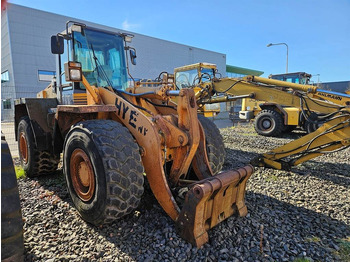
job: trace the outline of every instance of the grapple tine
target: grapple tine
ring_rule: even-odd
[[[244,201],[245,193],[246,183],[254,170],[253,166],[248,165],[244,167],[234,170],[223,172],[213,177],[202,180],[191,188],[186,195],[185,202],[178,218],[176,221],[176,225],[180,235],[194,246],[199,247],[206,243],[209,240],[207,231],[235,213],[241,216],[245,216],[247,213],[247,208]]]

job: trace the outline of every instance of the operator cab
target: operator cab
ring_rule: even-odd
[[[307,83],[308,85],[312,76],[313,75],[303,72],[294,72],[296,73],[292,73],[269,75],[269,78],[272,79],[288,82],[293,83],[306,85]]]
[[[176,68],[174,70],[175,80],[175,84],[177,89],[188,88],[192,88],[197,96],[201,94],[203,90],[203,88],[208,89],[207,86],[212,84],[211,83],[214,79],[217,72],[217,68],[215,64],[205,63],[198,63]],[[214,103],[210,104],[201,105],[199,108],[200,113],[207,117],[213,117],[220,113],[220,103]],[[210,84],[207,83],[210,82]]]
[[[197,64],[193,64],[181,67],[175,68],[174,72],[175,74],[175,82],[177,89],[188,88],[192,88],[199,85],[200,83],[207,82],[211,81],[215,76],[216,70],[216,66],[215,64],[203,63],[195,63]]]
[[[86,91],[84,84],[80,81],[75,82],[67,75],[67,71],[71,73],[71,69],[68,70],[67,61],[74,61],[74,63],[69,62],[69,64],[80,64],[81,72],[87,81],[91,86],[100,87],[116,90],[125,90],[128,86],[128,67],[124,52],[126,50],[130,50],[131,63],[135,64],[136,53],[133,48],[126,46],[126,42],[131,42],[132,35],[117,33],[98,29],[86,26],[86,25],[74,22],[67,22],[67,29],[59,35],[51,37],[54,39],[63,38],[68,41],[59,40],[64,44],[67,54],[62,56],[63,51],[57,49],[55,45],[60,44],[58,40],[56,42],[52,39],[52,52],[59,55],[57,64],[58,68],[57,72],[60,72],[57,79],[58,94],[62,89],[61,99],[63,104],[87,104]],[[73,23],[69,28],[68,23]]]

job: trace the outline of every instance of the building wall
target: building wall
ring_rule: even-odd
[[[5,119],[9,119],[13,116],[12,112],[13,112],[13,98],[15,95],[14,85],[15,87],[14,78],[10,48],[10,37],[8,31],[8,19],[7,12],[3,11],[1,13],[1,33],[1,70],[2,77],[1,90],[1,120]],[[3,81],[3,75],[7,74],[8,81]],[[10,105],[7,103],[10,102]]]
[[[126,32],[122,30],[78,19],[34,9],[12,4],[8,4],[7,9],[2,17],[2,59],[1,73],[9,69],[10,77],[10,81],[7,88],[1,91],[2,98],[7,97],[17,98],[22,97],[34,97],[36,94],[47,86],[50,82],[39,81],[38,76],[38,70],[42,70],[55,71],[55,56],[51,54],[50,45],[50,37],[64,30],[66,21],[71,20],[84,23],[90,26],[116,32]],[[226,69],[226,55],[224,54],[185,45],[130,32],[128,32],[135,35],[131,44],[137,51],[137,66],[130,65],[130,71],[134,78],[155,78],[163,71],[173,72],[173,68],[198,62],[207,62],[217,64],[219,71],[224,77]]]

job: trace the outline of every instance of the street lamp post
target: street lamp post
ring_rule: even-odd
[[[269,47],[275,45],[285,45],[287,49],[287,54],[286,59],[287,57],[286,62],[286,73],[288,73],[288,45],[285,43],[277,43],[275,44],[271,43],[266,46]]]

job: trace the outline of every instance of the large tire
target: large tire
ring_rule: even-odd
[[[74,204],[83,219],[88,222],[95,225],[99,225],[112,222],[131,212],[138,206],[144,190],[143,186],[144,180],[143,174],[144,170],[142,163],[138,145],[135,142],[129,131],[119,123],[111,120],[90,120],[81,122],[72,127],[66,137],[64,148],[64,153],[63,162],[65,175],[69,193]]]
[[[23,225],[19,194],[16,176],[11,155],[7,144],[2,135],[1,146],[1,261],[23,261],[24,244],[23,243]]]
[[[323,122],[316,122],[316,120],[313,121],[315,122],[309,121],[305,121],[304,124],[304,130],[309,134],[315,131],[321,126],[325,123]]]
[[[209,119],[205,117],[202,115],[198,115],[198,118],[203,127],[205,133],[206,145],[207,152],[209,163],[214,175],[221,171],[222,168],[224,163],[226,154],[222,136],[221,135],[219,130],[215,124]]]
[[[271,136],[275,137],[281,135],[285,127],[284,125],[282,116],[277,112],[273,110],[267,109],[265,109],[260,112],[255,118],[254,123],[254,127],[257,133],[264,136]]]
[[[20,121],[18,127],[18,143],[19,155],[20,161],[25,173],[28,177],[33,177],[51,173],[57,170],[58,164],[60,159],[59,155],[55,155],[47,151],[39,151],[36,146],[33,133],[31,126],[29,117],[25,115]]]

